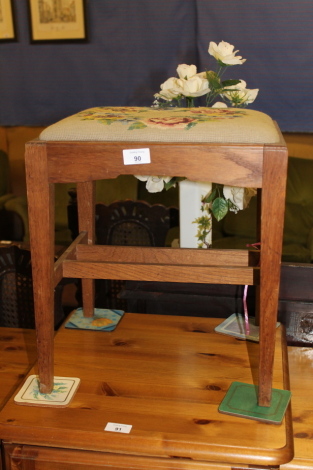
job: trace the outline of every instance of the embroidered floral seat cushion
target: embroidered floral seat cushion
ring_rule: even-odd
[[[158,142],[207,142],[226,143],[271,144],[279,142],[279,134],[271,118],[267,115],[257,111],[238,108],[182,108],[160,109],[145,107],[95,107],[80,112],[64,119],[46,128],[40,135],[40,140],[67,141],[135,141]]]

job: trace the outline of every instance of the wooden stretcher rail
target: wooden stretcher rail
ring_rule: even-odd
[[[55,286],[64,277],[96,279],[102,278],[132,280],[168,282],[215,283],[229,284],[252,285],[259,283],[259,269],[253,269],[259,265],[259,252],[243,250],[207,250],[140,247],[93,245],[86,245],[86,232],[81,232],[77,238],[63,254],[55,264],[54,269],[54,280]],[[231,259],[232,267],[228,265]]]
[[[258,282],[258,268],[244,267],[230,267],[179,265],[167,265],[140,263],[113,263],[67,260],[63,262],[63,276],[71,278],[104,279],[138,280],[147,281],[174,282],[182,282],[224,284],[229,284],[252,285]]]
[[[213,249],[205,250],[192,249],[143,247],[92,245],[87,245],[79,244],[76,249],[76,256],[78,261],[89,261],[118,262],[123,259],[125,262],[158,264],[166,264],[196,265],[209,266],[225,266],[240,267],[257,266],[259,261],[259,252],[255,251],[241,250],[217,250]]]
[[[55,287],[62,279],[63,275],[63,267],[62,267],[64,260],[69,259],[76,259],[76,250],[79,243],[87,243],[87,232],[81,232],[78,236],[72,243],[57,260],[54,265],[54,277],[55,281],[54,283]]]

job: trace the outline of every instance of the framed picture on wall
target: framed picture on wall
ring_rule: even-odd
[[[12,0],[0,0],[0,41],[12,41],[16,40],[14,22]]]
[[[85,8],[85,0],[28,0],[29,5],[31,42],[53,41],[57,41],[61,42],[66,41],[87,41],[86,29]]]

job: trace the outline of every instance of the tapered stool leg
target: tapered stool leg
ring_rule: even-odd
[[[26,156],[25,154],[28,205],[29,209],[29,224],[33,282],[35,314],[37,337],[38,371],[41,393],[50,393],[53,388],[54,364],[54,248],[54,185],[48,183],[46,147],[42,142],[37,144],[26,145]]]
[[[284,216],[287,167],[288,162],[286,149],[265,146],[264,150],[263,173],[263,185],[261,207],[261,236],[260,289],[260,349],[259,372],[259,388],[258,405],[270,407],[271,402],[273,367],[276,329],[280,281],[280,273]]]

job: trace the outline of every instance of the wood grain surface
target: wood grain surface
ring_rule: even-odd
[[[297,347],[289,347],[288,351],[290,375],[290,382],[292,394],[292,410],[294,437],[294,459],[290,462],[281,466],[281,470],[311,470],[313,467],[313,446],[312,442],[313,430],[313,411],[312,388],[313,352],[313,348]]]
[[[260,465],[264,466],[277,465],[290,461],[293,455],[291,418],[289,408],[281,426],[219,414],[218,407],[230,385],[235,380],[255,384],[257,377],[259,345],[215,333],[214,328],[221,321],[216,319],[126,314],[114,332],[97,332],[61,329],[55,340],[55,371],[57,375],[82,378],[80,388],[68,408],[58,409],[15,405],[12,398],[0,415],[0,435],[13,443],[113,453],[154,458],[179,458],[219,465]],[[273,382],[274,388],[284,388],[284,381],[288,383],[280,329],[277,330]],[[130,434],[105,432],[104,428],[108,422],[133,425]]]
[[[25,156],[28,209],[31,252],[35,318],[36,322],[38,354],[38,361],[42,370],[41,393],[51,390],[53,382],[53,375],[54,353],[53,349],[54,327],[54,278],[55,212],[55,186],[48,183],[48,171],[45,147],[29,146]]]
[[[29,329],[7,328],[0,328],[0,409],[4,406],[6,402],[12,395],[23,380],[36,359],[36,348],[35,331]]]
[[[123,149],[150,148],[151,162],[148,166],[150,175],[187,176],[192,181],[208,181],[244,187],[262,187],[262,179],[263,145],[249,144],[175,143],[140,142],[48,142],[49,182],[73,182],[73,167],[75,167],[75,181],[85,182],[117,177],[121,174],[136,174],[143,175],[147,174],[147,165],[124,165],[123,158]],[[34,141],[25,145],[38,146],[45,146],[47,142]],[[227,167],[227,172],[220,170]]]

